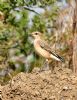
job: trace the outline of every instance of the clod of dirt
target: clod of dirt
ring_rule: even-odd
[[[4,86],[0,86],[0,100],[77,100],[77,76],[74,75],[71,70],[70,70],[66,68],[61,68],[63,69],[57,68],[56,67],[53,73],[50,71],[44,71],[40,72],[37,70],[38,71],[34,71],[31,73],[20,73],[11,80],[13,81],[10,81],[10,83]]]

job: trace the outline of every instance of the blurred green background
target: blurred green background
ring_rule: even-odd
[[[4,83],[11,78],[9,77],[8,73],[9,73],[13,76],[20,72],[31,72],[34,67],[40,67],[43,65],[44,61],[45,60],[41,57],[40,57],[35,53],[32,42],[33,41],[29,34],[34,31],[39,31],[43,33],[43,37],[51,46],[53,50],[54,50],[61,55],[65,57],[66,57],[67,61],[66,63],[69,68],[70,66],[69,62],[71,61],[71,52],[70,50],[69,52],[69,47],[71,42],[70,42],[72,37],[71,33],[70,35],[68,34],[72,32],[71,31],[70,27],[71,27],[72,20],[70,21],[72,15],[71,10],[71,6],[70,8],[71,2],[72,0],[68,1],[70,0],[0,0],[0,83]],[[52,61],[51,66],[53,66],[53,62]]]

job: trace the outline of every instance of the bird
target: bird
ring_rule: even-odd
[[[36,53],[46,59],[46,62],[48,62],[47,65],[48,68],[49,66],[50,59],[51,60],[53,59],[60,62],[65,62],[64,58],[63,58],[57,54],[53,51],[52,50],[52,49],[48,43],[44,40],[40,37],[42,37],[42,33],[37,31],[36,32],[32,32],[31,35],[34,39],[34,42],[33,43]]]

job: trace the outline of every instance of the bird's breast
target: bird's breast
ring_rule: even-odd
[[[34,47],[37,53],[45,58],[50,59],[50,53],[43,48],[41,48],[41,47],[38,40],[37,40],[35,41],[34,42]]]

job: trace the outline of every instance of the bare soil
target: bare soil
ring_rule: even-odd
[[[20,73],[11,80],[13,81],[10,81],[8,85],[2,86],[0,84],[0,100],[77,100],[77,76],[73,74],[71,70],[67,68],[55,68],[53,72],[53,73],[50,71],[45,71],[39,72],[38,69],[34,69],[32,73],[22,73],[22,72]]]

